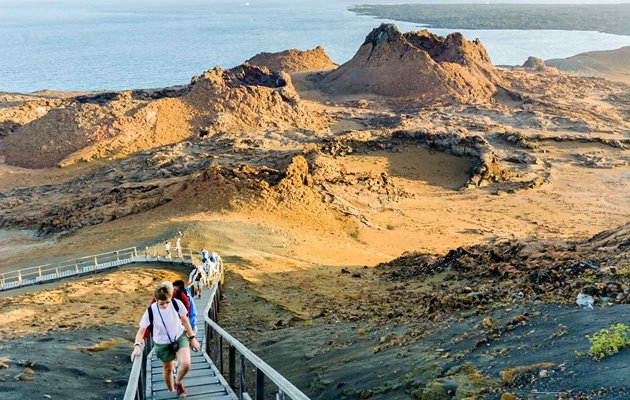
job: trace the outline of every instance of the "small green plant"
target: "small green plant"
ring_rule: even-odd
[[[357,334],[360,335],[364,335],[370,332],[371,330],[371,328],[370,327],[366,327],[364,328],[360,328],[357,330]]]
[[[594,282],[594,278],[590,276],[584,276],[582,279],[582,281],[586,284],[590,284]]]
[[[566,326],[562,324],[559,324],[558,327],[558,331],[557,331],[553,333],[549,336],[549,339],[553,339],[558,338],[564,336],[568,333],[568,330]]]
[[[605,358],[614,354],[630,344],[630,334],[629,336],[630,327],[620,323],[612,325],[609,329],[603,329],[591,336],[586,336],[591,343],[591,346],[588,351],[588,355],[592,357],[595,361],[600,361]]]

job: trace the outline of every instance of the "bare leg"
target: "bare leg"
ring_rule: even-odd
[[[169,392],[174,390],[173,376],[174,362],[175,361],[171,361],[169,362],[162,362],[163,366],[163,378],[166,385],[167,389]]]
[[[190,347],[182,347],[177,352],[177,356],[178,366],[176,382],[181,384],[184,377],[190,369],[191,362]]]

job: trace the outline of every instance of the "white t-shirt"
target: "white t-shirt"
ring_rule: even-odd
[[[172,301],[176,301],[178,305],[179,313],[175,310],[174,306],[170,302],[166,309],[160,309],[160,314],[158,314],[158,306],[157,302],[151,305],[153,314],[153,341],[158,344],[169,344],[169,339],[165,330],[165,324],[172,341],[176,341],[185,330],[180,318],[188,314],[185,306],[179,299],[172,299]],[[145,310],[140,322],[140,327],[147,328],[150,323],[148,310]],[[164,325],[160,316],[161,315],[164,320]]]

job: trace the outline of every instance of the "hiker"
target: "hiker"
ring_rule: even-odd
[[[181,241],[180,237],[177,237],[175,247],[175,251],[177,255],[177,256],[181,258],[182,256]]]
[[[189,322],[190,320],[190,312],[191,306],[186,291],[181,291],[177,288],[174,288],[173,291],[172,298],[180,300],[184,305],[186,309],[187,316],[189,316]],[[148,330],[144,333],[144,339],[147,339],[152,333]],[[151,305],[157,301],[154,296],[151,301]],[[194,331],[194,326],[191,321],[191,326],[193,326]],[[175,283],[172,284],[175,286]],[[175,310],[179,311],[178,309]]]
[[[189,283],[192,284],[195,292],[194,294],[197,298],[201,298],[202,288],[205,283],[207,278],[202,265],[201,265],[194,268],[189,275]]]
[[[205,269],[207,276],[207,286],[209,287],[213,284],[215,280],[219,275],[219,266],[223,264],[220,258],[216,252],[212,252],[204,269]]]
[[[165,252],[167,257],[170,257],[170,243],[168,240],[165,244]]]
[[[206,263],[203,264],[203,268],[206,278],[206,282],[205,282],[207,287],[211,287],[214,277],[212,273],[212,262],[210,258]]]
[[[190,324],[196,334],[196,306],[193,298],[188,288],[182,280],[177,280],[172,283],[177,293],[186,294],[184,296],[187,300],[189,305],[188,312],[188,316]]]
[[[173,285],[169,282],[161,282],[153,292],[157,302],[150,305],[143,315],[140,321],[140,326],[137,332],[133,351],[131,355],[131,360],[140,355],[144,340],[145,331],[150,327],[155,345],[154,350],[157,357],[162,361],[163,369],[163,378],[168,391],[176,390],[179,396],[185,396],[187,392],[182,382],[191,365],[190,347],[195,351],[199,351],[201,346],[195,337],[194,332],[186,315],[186,309],[183,303],[177,299],[172,299]],[[179,365],[175,382],[173,380],[174,361],[176,358]]]
[[[203,247],[200,253],[201,257],[201,261],[204,265],[207,263],[209,254],[207,250]]]

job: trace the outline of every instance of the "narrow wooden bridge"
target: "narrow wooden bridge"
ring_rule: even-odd
[[[203,347],[199,353],[191,352],[191,368],[183,381],[188,393],[186,399],[195,400],[201,399],[214,400],[289,400],[309,400],[307,396],[217,324],[225,269],[221,267],[210,288],[205,290],[201,299],[196,299],[197,309],[204,312],[198,312],[197,327],[197,335]],[[201,264],[199,256],[189,249],[183,249],[177,254],[166,255],[158,244],[141,250],[135,247],[33,267],[18,270],[0,274],[0,291],[9,290],[27,286],[52,282],[70,277],[87,275],[133,263],[159,262],[185,264],[196,266]],[[142,355],[134,360],[123,400],[161,400],[178,398],[175,392],[168,392],[162,377],[162,364],[155,356],[150,339],[143,349]]]
[[[158,244],[141,250],[136,247],[132,247],[104,253],[66,260],[7,272],[0,274],[0,291],[8,290],[28,286],[53,282],[61,279],[92,274],[133,263],[160,262],[187,264],[192,264],[196,256],[191,249],[183,249],[177,254],[166,255],[160,248]]]

